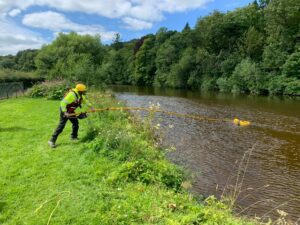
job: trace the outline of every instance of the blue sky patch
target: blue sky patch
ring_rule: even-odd
[[[50,43],[56,36],[60,32],[67,32],[74,31],[80,34],[88,34],[93,35],[100,34],[102,42],[106,44],[111,43],[116,33],[120,33],[122,41],[126,41],[137,38],[150,33],[156,33],[160,27],[165,27],[171,30],[176,30],[181,31],[187,22],[194,28],[198,18],[211,14],[214,10],[225,12],[233,10],[236,8],[245,6],[254,1],[246,0],[152,0],[112,0],[108,1],[98,0],[91,0],[87,1],[83,0],[41,0],[36,3],[33,1],[19,1],[6,1],[0,5],[0,55],[15,54],[20,50],[39,48],[44,44]]]

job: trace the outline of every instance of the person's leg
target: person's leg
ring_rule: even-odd
[[[59,124],[54,132],[50,141],[54,143],[54,145],[56,141],[58,136],[59,136],[59,135],[63,130],[65,126],[68,119],[69,118],[64,117],[63,113],[61,111],[60,115],[60,119]]]
[[[79,122],[77,118],[70,118],[69,120],[71,121],[72,125],[72,130],[71,139],[77,139],[78,135],[79,126]]]

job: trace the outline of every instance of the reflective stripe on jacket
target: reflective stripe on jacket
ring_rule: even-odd
[[[92,106],[89,102],[84,95],[80,95],[77,89],[75,88],[74,88],[66,94],[66,95],[62,100],[60,104],[61,111],[63,112],[74,113],[75,109],[82,106],[80,105],[82,104],[90,107]]]

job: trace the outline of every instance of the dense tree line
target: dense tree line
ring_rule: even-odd
[[[194,29],[187,24],[181,32],[171,31],[166,28],[159,29],[157,33],[147,35],[139,39],[121,43],[120,36],[116,35],[114,42],[108,46],[101,44],[100,37],[80,36],[75,33],[67,34],[60,34],[57,39],[37,52],[31,50],[20,52],[14,57],[0,58],[0,67],[7,68],[13,67],[24,71],[36,70],[41,75],[51,79],[63,78],[81,80],[89,83],[94,82],[104,82],[108,84],[132,84],[136,85],[209,90],[216,90],[224,92],[260,94],[295,94],[300,95],[300,0],[261,0],[227,13],[223,13],[216,11],[205,17],[199,19]]]
[[[34,60],[38,53],[38,50],[33,50],[29,49],[27,50],[19,51],[15,56],[11,55],[4,56],[0,56],[0,69],[18,70],[19,71],[28,72],[35,71],[37,68]]]

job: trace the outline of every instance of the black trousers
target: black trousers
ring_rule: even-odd
[[[60,118],[59,123],[57,127],[52,136],[51,141],[55,143],[59,135],[63,130],[68,120],[72,123],[72,129],[71,138],[77,138],[78,134],[79,126],[79,122],[77,118],[67,118],[65,117],[63,112],[61,110],[60,112]]]

